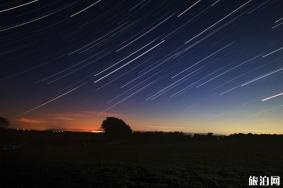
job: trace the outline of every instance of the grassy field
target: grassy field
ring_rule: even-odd
[[[249,175],[260,176],[283,175],[283,150],[281,149],[283,141],[282,137],[277,136],[259,137],[226,137],[219,139],[194,139],[184,136],[179,138],[166,136],[148,137],[141,134],[132,136],[128,141],[114,142],[105,141],[101,135],[86,133],[66,133],[20,132],[11,131],[10,133],[0,133],[0,171],[1,175],[0,188],[11,187],[108,187],[205,187],[211,188],[216,187],[247,187]]]

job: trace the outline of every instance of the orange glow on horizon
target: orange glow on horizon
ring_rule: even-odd
[[[212,132],[218,134],[246,133],[267,134],[283,134],[283,129],[280,125],[280,121],[274,119],[273,121],[261,120],[254,121],[250,120],[217,119],[200,119],[202,120],[180,119],[176,120],[170,119],[164,119],[159,117],[148,119],[112,113],[88,112],[79,112],[77,113],[59,113],[41,114],[32,116],[17,118],[19,119],[12,120],[11,127],[38,130],[47,130],[58,129],[67,131],[88,132],[93,132],[100,131],[101,122],[108,116],[114,116],[123,119],[126,123],[130,125],[133,130],[138,131],[163,131],[167,132],[174,131],[180,131],[190,133],[203,133]]]
[[[93,112],[85,111],[87,112],[71,113],[59,113],[41,114],[32,116],[24,117],[19,118],[12,121],[12,127],[17,128],[23,128],[37,130],[44,130],[59,129],[69,131],[76,131],[91,132],[100,130],[100,126],[102,122],[106,117],[111,116],[119,117],[123,119],[126,117],[120,114],[113,113],[97,112]]]

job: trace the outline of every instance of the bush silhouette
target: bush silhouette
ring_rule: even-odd
[[[104,120],[101,126],[101,127],[104,131],[105,136],[110,139],[124,139],[128,137],[132,134],[132,131],[129,125],[128,125],[121,119],[114,117],[107,117],[106,120]]]
[[[8,127],[9,126],[9,122],[6,118],[0,117],[0,127]]]

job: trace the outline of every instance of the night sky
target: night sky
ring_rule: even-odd
[[[0,115],[9,118],[13,127],[40,129],[59,128],[73,130],[96,130],[105,116],[117,116],[122,118],[136,130],[154,130],[169,131],[231,133],[240,132],[283,134],[283,0],[196,0],[192,1],[174,0],[161,1],[157,0],[142,0],[138,1],[122,0],[75,1],[59,0],[12,0],[0,2],[0,88]]]

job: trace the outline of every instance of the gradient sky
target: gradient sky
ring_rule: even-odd
[[[83,1],[12,0],[0,3],[0,88],[0,115],[9,118],[13,127],[40,129],[59,128],[77,130],[96,130],[105,116],[117,116],[123,118],[136,130],[151,130],[197,132],[211,132],[228,134],[237,132],[270,133],[283,134],[283,4],[282,0],[239,0],[235,1],[225,0],[164,1],[150,0],[131,1],[123,0],[119,1],[111,0]]]

